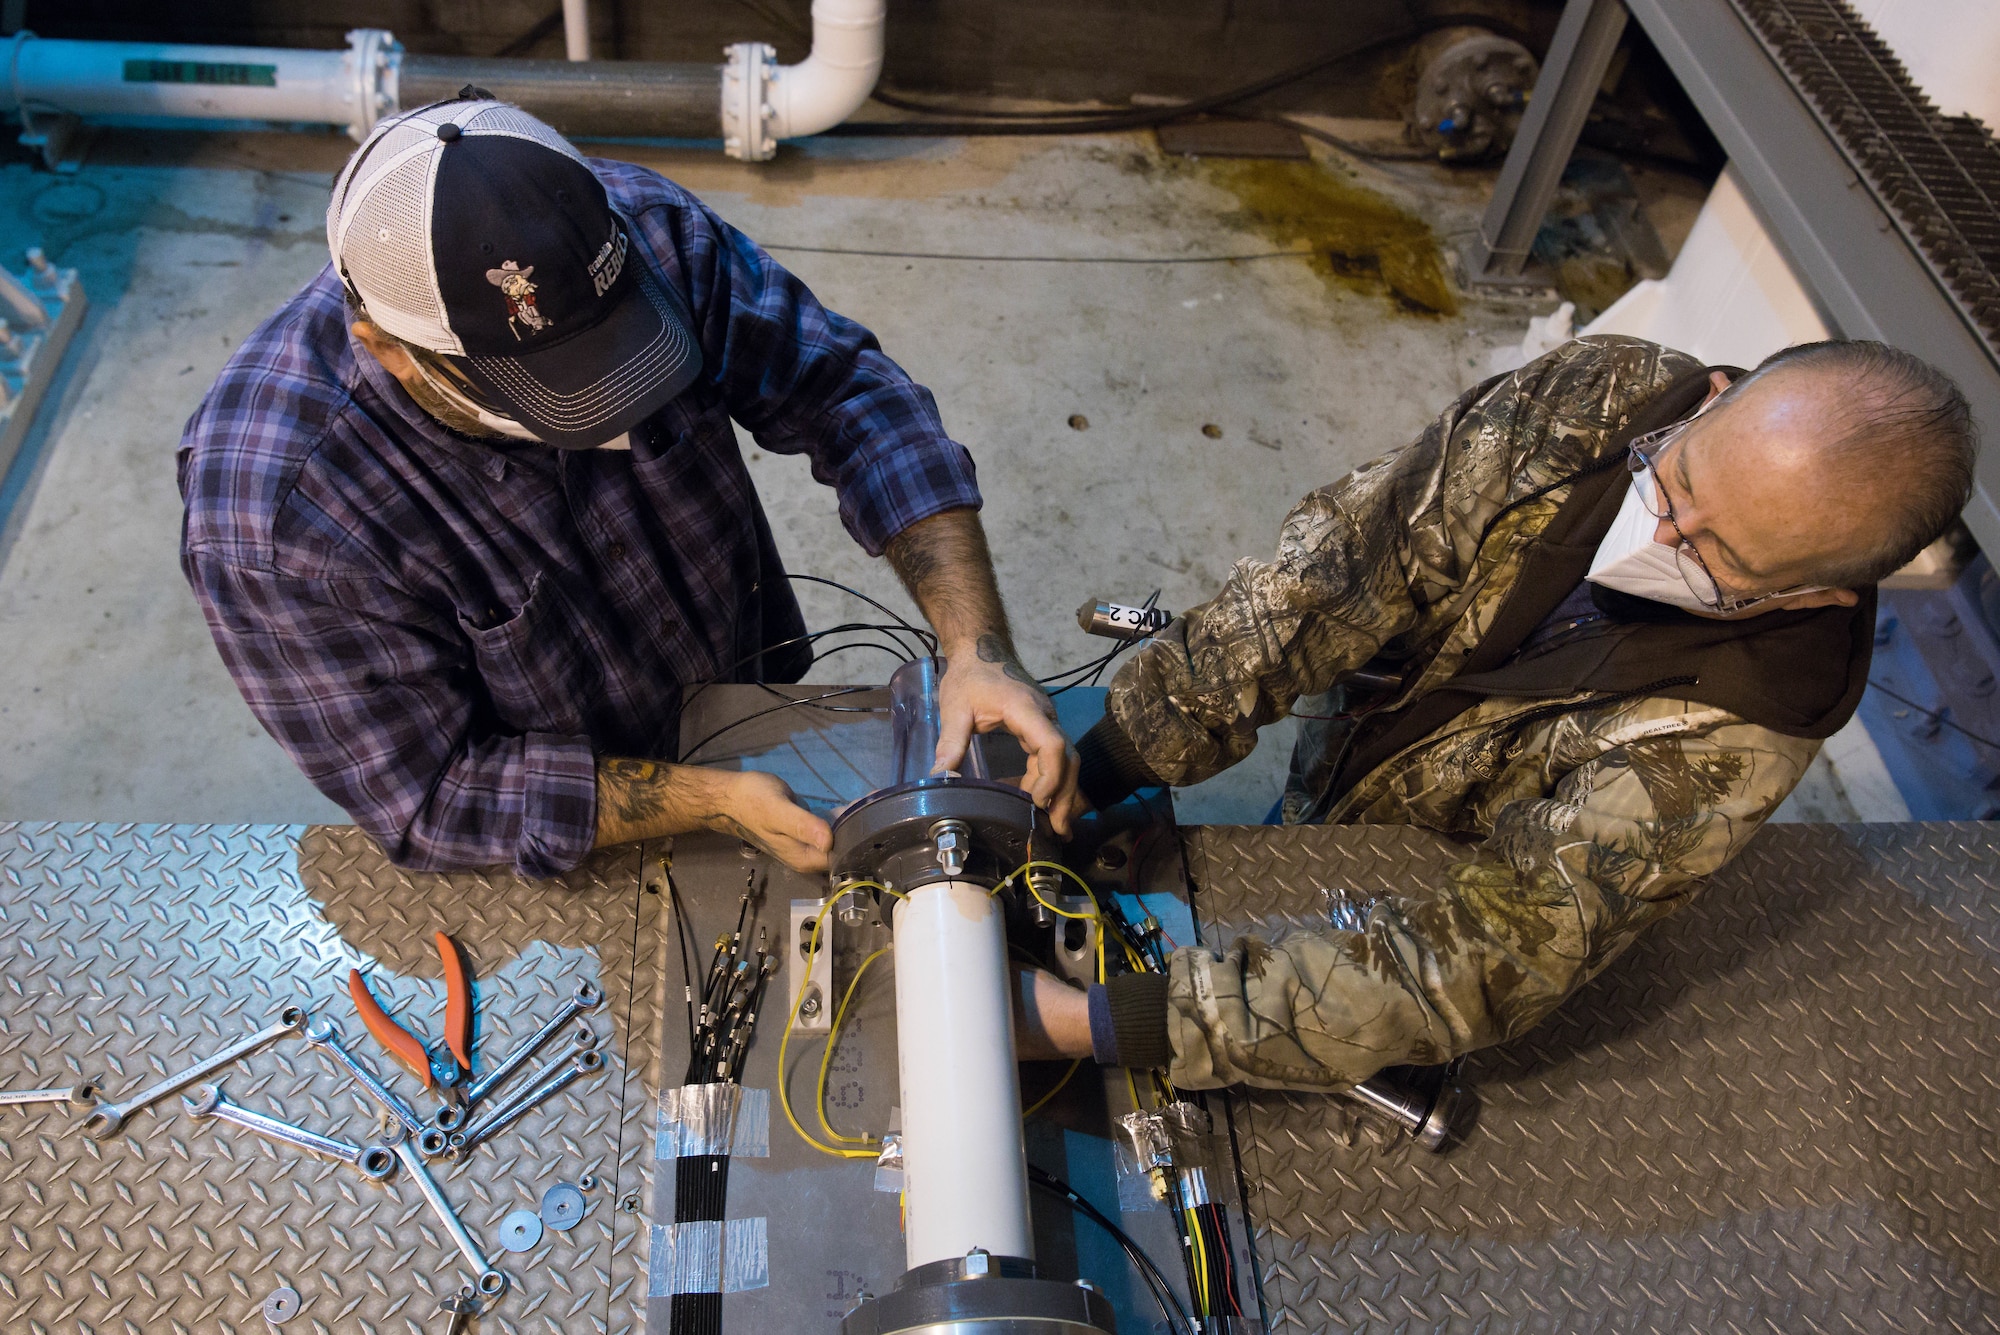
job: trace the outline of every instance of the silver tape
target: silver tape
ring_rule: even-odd
[[[697,1221],[652,1226],[648,1297],[666,1297],[686,1293],[735,1293],[769,1286],[768,1228],[765,1216],[714,1221]]]
[[[762,1088],[747,1088],[734,1084],[697,1084],[668,1089],[661,1094],[656,1141],[656,1159],[665,1160],[697,1155],[724,1155],[747,1158],[768,1158],[770,1151],[770,1090]]]

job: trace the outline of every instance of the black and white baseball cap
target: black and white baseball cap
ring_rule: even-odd
[[[700,373],[703,361],[681,296],[634,258],[629,230],[579,152],[551,127],[511,105],[477,96],[423,107],[380,124],[336,180],[328,215],[328,239],[335,266],[374,324],[408,343],[448,358],[491,405],[553,446],[587,449],[615,439],[682,392]]]

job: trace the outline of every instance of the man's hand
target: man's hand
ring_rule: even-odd
[[[832,832],[826,822],[798,805],[788,785],[776,776],[756,771],[729,771],[605,756],[597,761],[597,847],[705,829],[728,834],[753,844],[801,873],[826,870]]]
[[[1018,1059],[1026,1061],[1089,1057],[1093,1054],[1087,994],[1045,970],[1018,970],[1014,1004],[1015,1049]]]
[[[1066,835],[1080,803],[1076,787],[1076,754],[1055,724],[1054,704],[1017,660],[992,569],[990,554],[976,510],[958,509],[935,514],[900,531],[886,551],[901,580],[938,633],[947,666],[940,685],[941,731],[936,763],[942,769],[959,769],[972,734],[1003,727],[1019,739],[1029,759],[1024,784],[1035,802],[1046,809],[1057,832]]]
[[[1019,740],[1027,757],[1027,771],[1021,782],[1037,806],[1047,810],[1057,833],[1068,835],[1072,817],[1085,806],[1076,786],[1077,754],[1056,724],[1055,705],[997,634],[986,634],[969,643],[944,648],[946,668],[939,686],[940,738],[934,766],[938,770],[960,770],[972,735],[1003,727]]]

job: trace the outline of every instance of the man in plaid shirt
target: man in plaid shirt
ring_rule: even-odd
[[[310,778],[405,866],[436,871],[509,863],[526,876],[559,874],[602,845],[705,828],[738,834],[805,871],[824,867],[831,834],[774,776],[675,765],[681,687],[711,680],[795,681],[813,661],[804,625],[730,425],[740,421],[769,452],[809,455],[815,478],[834,487],[845,527],[869,553],[886,555],[940,636],[946,725],[938,760],[954,767],[972,731],[1006,727],[1024,743],[1030,792],[1064,826],[1075,803],[1074,759],[1046,697],[1017,662],[977,514],[980,498],[969,453],[945,435],[932,396],[885,356],[869,331],[822,307],[804,285],[683,189],[643,168],[586,159],[539,120],[473,91],[384,123],[342,171],[328,214],[333,263],[251,335],[186,426],[177,464],[186,510],[181,561],[225,662],[255,714]]]

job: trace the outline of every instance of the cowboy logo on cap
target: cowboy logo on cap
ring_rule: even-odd
[[[518,340],[521,336],[517,323],[527,326],[531,332],[539,332],[551,322],[539,312],[535,299],[536,285],[529,280],[534,271],[533,264],[522,269],[515,260],[507,260],[499,268],[486,270],[487,280],[501,290],[508,303],[510,329]]]

